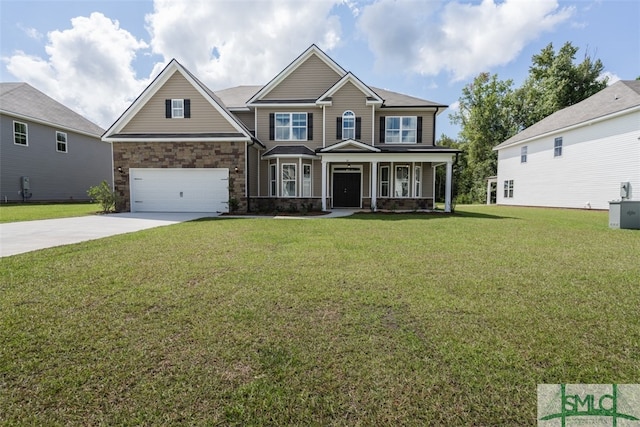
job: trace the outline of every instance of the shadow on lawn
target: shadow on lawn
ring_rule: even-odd
[[[453,218],[499,219],[516,219],[512,217],[506,216],[493,215],[482,213],[463,211],[458,211],[454,213],[447,213],[440,211],[435,211],[433,212],[379,212],[373,213],[361,212],[345,218],[345,219],[360,220],[380,220],[395,221],[412,219],[427,220]]]

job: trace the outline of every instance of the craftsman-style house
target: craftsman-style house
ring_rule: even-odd
[[[445,109],[445,105],[369,86],[341,67],[313,44],[265,86],[242,86],[214,92],[173,59],[104,135],[103,139],[113,144],[115,187],[125,201],[121,209],[135,211],[213,211],[279,209],[320,209],[349,208],[415,210],[432,209],[434,205],[434,183],[436,166],[446,168],[446,212],[451,210],[452,167],[459,151],[435,145],[435,117]]]

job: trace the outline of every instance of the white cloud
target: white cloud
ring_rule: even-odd
[[[138,95],[148,81],[147,79],[138,80],[131,65],[137,51],[148,47],[144,41],[138,40],[125,30],[120,28],[118,21],[113,21],[100,13],[93,13],[88,17],[76,17],[71,20],[72,28],[61,31],[53,31],[48,34],[48,42],[46,46],[47,59],[28,55],[20,51],[5,59],[8,71],[18,78],[31,84],[48,95],[102,126],[107,128],[125,108],[132,98]]]
[[[19,23],[17,25],[18,29],[25,33],[28,37],[38,41],[42,39],[43,38],[43,34],[36,29],[31,27],[25,27],[23,24]]]
[[[433,1],[427,2],[411,0],[379,0],[363,8],[358,27],[368,40],[371,49],[377,57],[377,66],[382,67],[404,68],[409,71],[425,75],[436,75],[444,71],[450,73],[454,81],[462,80],[492,67],[506,64],[517,57],[527,43],[535,39],[543,32],[551,31],[559,24],[569,19],[574,12],[573,8],[560,8],[556,0],[517,1],[512,0],[496,3],[492,0],[484,0],[479,4],[452,2],[446,4]]]
[[[163,56],[165,61],[176,58],[214,90],[239,84],[266,83],[298,55],[313,43],[326,50],[331,50],[340,42],[341,28],[338,16],[331,13],[335,5],[342,4],[342,0],[318,0],[302,3],[296,0],[227,2],[219,1],[155,0],[154,12],[146,17],[148,29],[152,36],[151,43],[154,52]]]
[[[607,78],[607,85],[611,85],[621,80],[619,76],[614,73],[607,71],[600,75],[598,79],[599,80],[601,81]]]

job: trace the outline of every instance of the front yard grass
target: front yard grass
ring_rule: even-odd
[[[48,219],[82,216],[95,214],[101,210],[99,204],[95,203],[48,203],[44,204],[38,203],[27,203],[21,204],[0,205],[0,223],[16,222],[25,221]]]
[[[640,360],[640,231],[608,229],[607,212],[474,206],[460,207],[455,215],[386,215],[362,214],[342,219],[304,220],[241,219],[202,220],[1,259],[0,276],[0,424],[73,425],[363,425],[536,425],[536,385],[542,383],[638,383]]]

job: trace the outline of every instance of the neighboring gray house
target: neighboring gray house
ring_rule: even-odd
[[[87,200],[87,189],[106,180],[111,187],[113,181],[111,144],[101,140],[103,129],[29,85],[25,83],[0,83],[0,202],[31,201],[54,201]]]
[[[497,204],[508,205],[601,209],[607,209],[609,201],[625,198],[638,200],[640,196],[640,80],[619,81],[577,104],[558,111],[522,131],[494,148],[498,153]]]

